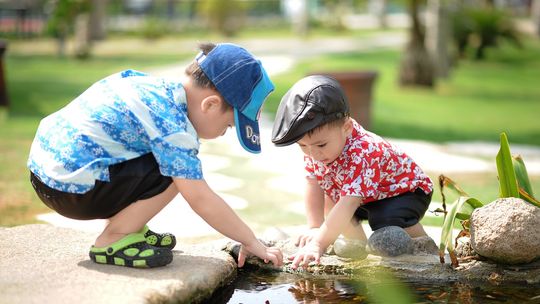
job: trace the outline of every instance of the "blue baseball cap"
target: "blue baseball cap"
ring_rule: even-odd
[[[207,54],[199,53],[196,57],[197,62],[204,73],[214,85],[227,103],[234,108],[235,125],[237,136],[243,148],[252,153],[260,153],[261,149],[260,144],[260,135],[258,122],[261,108],[267,96],[274,90],[274,86],[259,60],[255,59],[253,55],[243,48],[233,44],[225,43],[215,45],[217,46]]]

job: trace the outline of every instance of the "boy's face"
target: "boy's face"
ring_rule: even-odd
[[[217,95],[210,95],[203,99],[200,104],[188,109],[189,114],[189,118],[196,130],[198,137],[204,139],[214,139],[225,134],[227,130],[235,125],[234,112],[232,107],[225,108],[223,105],[224,101]]]
[[[349,119],[342,125],[327,125],[320,128],[310,135],[307,134],[302,137],[297,143],[305,154],[311,157],[317,161],[323,162],[325,164],[330,164],[340,156],[346,143],[347,138],[351,133],[352,125]]]
[[[213,139],[225,135],[226,131],[234,126],[234,112],[232,108],[225,110],[221,109],[208,113],[207,122],[201,128],[203,129],[200,135],[202,139],[203,138],[208,139]]]

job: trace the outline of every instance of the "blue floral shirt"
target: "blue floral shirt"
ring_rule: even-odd
[[[31,148],[28,164],[29,169],[51,188],[70,193],[85,193],[94,187],[95,180],[109,181],[108,166],[151,153],[155,156],[162,175],[190,179],[202,179],[201,163],[198,157],[199,141],[194,128],[188,119],[185,90],[180,82],[155,77],[133,70],[126,70],[100,80],[65,107],[45,118],[41,121]]]

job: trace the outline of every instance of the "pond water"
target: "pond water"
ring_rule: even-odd
[[[393,293],[398,289],[391,283],[366,283],[348,278],[336,279],[311,277],[307,278],[285,273],[261,273],[240,270],[236,280],[228,286],[217,291],[209,303],[249,304],[254,303],[266,303],[270,304],[283,303],[374,303],[373,299],[379,296],[379,303],[396,303],[388,298],[388,294]],[[425,282],[401,282],[395,283],[408,289],[410,300],[404,301],[402,297],[400,303],[519,303],[535,303],[540,304],[540,286],[516,285],[495,286],[487,283],[482,285],[475,285],[456,282],[439,283],[433,283]],[[387,293],[386,300],[380,300],[381,293]]]

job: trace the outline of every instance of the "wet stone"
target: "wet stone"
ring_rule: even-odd
[[[368,240],[368,252],[375,255],[394,257],[404,254],[412,254],[414,250],[413,241],[407,232],[402,228],[395,226],[388,226],[374,231]]]
[[[365,259],[368,254],[366,250],[366,241],[360,240],[348,239],[340,237],[334,242],[333,247],[334,253],[339,257],[355,259]]]

